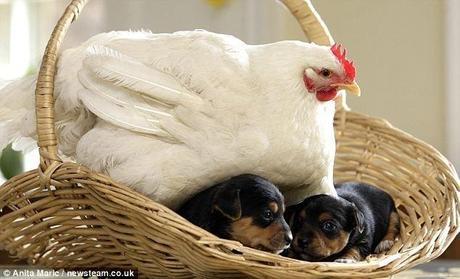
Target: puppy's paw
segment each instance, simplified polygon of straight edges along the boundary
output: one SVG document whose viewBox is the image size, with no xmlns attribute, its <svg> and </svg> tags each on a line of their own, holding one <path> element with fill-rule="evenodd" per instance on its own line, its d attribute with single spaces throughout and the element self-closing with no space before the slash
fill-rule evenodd
<svg viewBox="0 0 460 279">
<path fill-rule="evenodd" d="M 394 244 L 394 240 L 384 240 L 380 242 L 375 249 L 374 252 L 378 254 L 381 253 L 388 251 Z"/>
<path fill-rule="evenodd" d="M 353 263 L 357 262 L 356 260 L 347 258 L 341 258 L 337 259 L 333 262 L 342 263 Z"/>
</svg>

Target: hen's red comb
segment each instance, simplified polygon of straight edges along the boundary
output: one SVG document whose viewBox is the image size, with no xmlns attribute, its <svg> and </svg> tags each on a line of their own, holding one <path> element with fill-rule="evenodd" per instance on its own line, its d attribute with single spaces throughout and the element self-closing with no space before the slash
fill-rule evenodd
<svg viewBox="0 0 460 279">
<path fill-rule="evenodd" d="M 343 67 L 343 68 L 348 79 L 353 80 L 355 79 L 356 71 L 355 66 L 354 68 L 353 62 L 346 59 L 346 49 L 344 48 L 342 53 L 341 50 L 342 46 L 339 44 L 335 44 L 331 46 L 331 50 Z"/>
</svg>

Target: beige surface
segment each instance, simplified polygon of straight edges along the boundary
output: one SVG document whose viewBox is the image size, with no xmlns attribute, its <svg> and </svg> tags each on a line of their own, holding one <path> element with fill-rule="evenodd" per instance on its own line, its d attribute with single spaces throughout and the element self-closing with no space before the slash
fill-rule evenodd
<svg viewBox="0 0 460 279">
<path fill-rule="evenodd" d="M 357 78 L 364 95 L 360 98 L 350 97 L 347 102 L 353 110 L 388 119 L 394 125 L 433 145 L 443 153 L 445 149 L 444 122 L 444 66 L 443 23 L 444 17 L 443 0 L 392 0 L 380 1 L 358 0 L 315 0 L 314 4 L 331 31 L 335 40 L 345 45 L 349 51 L 351 58 L 356 61 L 358 72 Z M 285 31 L 287 38 L 296 39 L 304 39 L 303 33 L 287 11 L 285 15 Z"/>
<path fill-rule="evenodd" d="M 440 279 L 449 278 L 456 279 L 460 278 L 460 261 L 444 260 L 435 260 L 435 261 L 420 265 L 414 268 L 403 272 L 394 276 L 393 279 Z"/>
</svg>

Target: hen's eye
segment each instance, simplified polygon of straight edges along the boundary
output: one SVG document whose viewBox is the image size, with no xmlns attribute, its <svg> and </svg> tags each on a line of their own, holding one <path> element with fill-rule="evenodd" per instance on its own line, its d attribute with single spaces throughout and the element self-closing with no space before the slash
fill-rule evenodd
<svg viewBox="0 0 460 279">
<path fill-rule="evenodd" d="M 325 69 L 325 68 L 321 70 L 320 73 L 323 77 L 329 78 L 331 75 L 331 71 L 327 69 Z"/>
<path fill-rule="evenodd" d="M 323 231 L 327 233 L 329 233 L 334 232 L 337 228 L 337 227 L 333 222 L 329 221 L 325 221 L 321 226 Z"/>
</svg>

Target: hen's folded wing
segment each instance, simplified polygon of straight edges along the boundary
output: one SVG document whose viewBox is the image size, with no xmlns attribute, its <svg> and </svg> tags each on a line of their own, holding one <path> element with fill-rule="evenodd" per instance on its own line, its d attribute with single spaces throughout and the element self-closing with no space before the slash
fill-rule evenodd
<svg viewBox="0 0 460 279">
<path fill-rule="evenodd" d="M 195 127 L 190 127 L 191 120 L 207 118 L 204 114 L 209 107 L 206 102 L 197 94 L 185 88 L 173 77 L 139 62 L 112 49 L 101 46 L 89 48 L 87 57 L 83 60 L 83 67 L 79 74 L 79 79 L 85 88 L 78 95 L 88 109 L 102 119 L 120 127 L 137 132 L 153 135 L 167 140 L 180 141 L 184 138 L 188 138 L 187 133 L 193 132 Z M 183 118 L 178 114 L 179 108 L 185 109 L 189 114 Z"/>
</svg>

